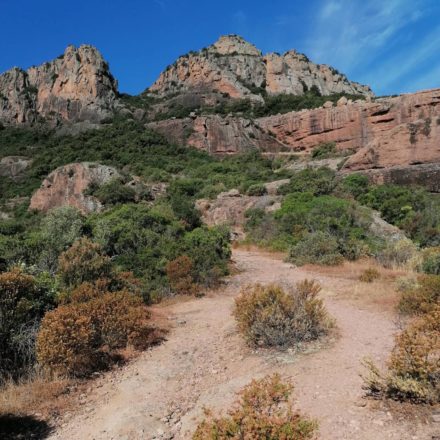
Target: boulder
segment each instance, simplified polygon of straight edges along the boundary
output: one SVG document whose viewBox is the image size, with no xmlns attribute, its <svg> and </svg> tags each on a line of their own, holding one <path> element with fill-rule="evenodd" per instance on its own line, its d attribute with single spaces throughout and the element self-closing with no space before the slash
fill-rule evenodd
<svg viewBox="0 0 440 440">
<path fill-rule="evenodd" d="M 26 157 L 22 156 L 5 156 L 0 161 L 0 177 L 8 177 L 16 181 L 31 164 L 32 160 Z"/>
<path fill-rule="evenodd" d="M 53 208 L 63 206 L 71 206 L 75 207 L 84 213 L 88 213 L 101 210 L 103 205 L 94 197 L 86 194 L 86 190 L 93 184 L 98 186 L 120 176 L 117 170 L 111 167 L 89 162 L 83 162 L 81 163 L 72 163 L 58 168 L 51 172 L 43 182 L 41 186 L 32 196 L 30 203 L 29 209 L 46 212 Z"/>
</svg>

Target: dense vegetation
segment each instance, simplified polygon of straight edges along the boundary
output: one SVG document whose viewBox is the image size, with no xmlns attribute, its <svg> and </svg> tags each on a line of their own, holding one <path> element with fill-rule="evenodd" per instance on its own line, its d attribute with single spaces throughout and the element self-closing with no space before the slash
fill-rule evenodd
<svg viewBox="0 0 440 440">
<path fill-rule="evenodd" d="M 274 179 L 278 176 L 273 173 L 274 162 L 264 159 L 255 152 L 251 152 L 243 156 L 217 159 L 197 150 L 168 144 L 164 138 L 156 133 L 146 129 L 141 123 L 132 120 L 116 119 L 112 124 L 74 136 L 55 136 L 54 132 L 43 128 L 37 129 L 5 128 L 0 131 L 0 156 L 20 155 L 32 158 L 33 163 L 20 180 L 14 181 L 6 177 L 0 177 L 0 203 L 17 196 L 28 196 L 39 186 L 47 174 L 59 166 L 73 162 L 90 161 L 113 166 L 124 172 L 141 177 L 149 182 L 170 182 L 178 178 L 193 179 L 185 184 L 186 188 L 178 187 L 187 193 L 196 192 L 191 196 L 202 196 L 215 194 L 227 188 L 243 186 L 245 189 L 253 184 Z"/>
<path fill-rule="evenodd" d="M 393 185 L 370 185 L 366 177 L 358 174 L 354 174 L 342 179 L 336 177 L 335 173 L 325 168 L 304 170 L 293 174 L 289 183 L 279 188 L 279 193 L 285 196 L 278 211 L 268 213 L 260 209 L 248 210 L 246 228 L 249 240 L 276 249 L 289 251 L 290 259 L 297 264 L 311 263 L 336 264 L 343 258 L 354 260 L 363 255 L 375 255 L 384 265 L 391 266 L 393 262 L 403 263 L 411 258 L 417 247 L 409 241 L 390 242 L 371 227 L 373 219 L 370 208 L 377 210 L 386 221 L 398 227 L 420 247 L 437 246 L 440 238 L 440 199 L 421 188 L 410 188 Z M 420 270 L 435 274 L 439 266 L 438 252 L 432 250 L 423 252 L 423 262 Z"/>
</svg>

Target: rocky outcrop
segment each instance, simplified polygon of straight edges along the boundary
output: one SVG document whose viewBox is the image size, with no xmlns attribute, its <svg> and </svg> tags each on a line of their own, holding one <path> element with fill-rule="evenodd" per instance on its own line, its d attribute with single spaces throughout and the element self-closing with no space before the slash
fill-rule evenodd
<svg viewBox="0 0 440 440">
<path fill-rule="evenodd" d="M 191 118 L 166 120 L 147 124 L 147 127 L 160 133 L 166 137 L 169 142 L 181 145 L 188 145 L 213 154 L 227 154 L 244 152 L 250 149 L 255 148 L 265 151 L 278 151 L 281 146 L 277 141 L 252 121 L 247 119 L 234 117 L 222 117 L 218 115 L 211 115 L 209 116 L 195 116 Z"/>
<path fill-rule="evenodd" d="M 366 175 L 372 183 L 379 184 L 383 184 L 392 183 L 402 185 L 412 185 L 424 187 L 429 191 L 437 193 L 440 193 L 440 163 L 428 163 L 426 164 L 417 164 L 402 166 L 395 166 L 387 168 L 362 170 L 358 172 Z"/>
<path fill-rule="evenodd" d="M 387 242 L 394 241 L 398 241 L 402 240 L 406 238 L 405 234 L 398 228 L 382 219 L 379 212 L 371 210 L 371 222 L 369 226 L 369 230 L 372 236 L 381 238 Z"/>
<path fill-rule="evenodd" d="M 317 109 L 290 113 L 257 119 L 256 124 L 276 138 L 286 148 L 291 151 L 308 153 L 319 144 L 327 142 L 335 142 L 338 150 L 354 153 L 344 164 L 343 170 L 352 171 L 403 166 L 440 161 L 440 151 L 438 147 L 440 136 L 440 89 L 436 89 L 392 98 L 380 99 L 373 102 L 358 101 L 354 102 L 342 101 L 336 106 L 327 106 Z"/>
<path fill-rule="evenodd" d="M 196 208 L 200 211 L 203 222 L 209 226 L 222 225 L 228 225 L 237 239 L 243 237 L 243 227 L 245 223 L 245 212 L 250 209 L 263 209 L 268 212 L 273 211 L 280 208 L 281 196 L 270 195 L 262 196 L 251 196 L 241 195 L 238 190 L 230 190 L 230 191 L 219 194 L 216 199 L 212 200 L 205 199 L 197 200 L 196 204 Z"/>
<path fill-rule="evenodd" d="M 265 56 L 253 45 L 236 35 L 223 36 L 214 44 L 197 52 L 192 52 L 181 57 L 164 71 L 148 91 L 162 97 L 170 96 L 174 94 L 197 93 L 205 94 L 208 102 L 213 99 L 208 93 L 214 93 L 232 98 L 248 98 L 255 101 L 262 101 L 261 92 L 272 94 L 288 93 L 301 95 L 314 86 L 324 95 L 335 93 L 362 94 L 370 97 L 373 93 L 369 87 L 348 80 L 345 76 L 329 66 L 312 63 L 307 57 L 293 50 L 281 55 L 272 53 Z"/>
<path fill-rule="evenodd" d="M 117 170 L 111 167 L 89 162 L 73 163 L 58 168 L 51 172 L 43 182 L 41 186 L 33 195 L 31 199 L 29 209 L 41 211 L 45 212 L 53 208 L 66 205 L 75 207 L 84 213 L 88 213 L 102 209 L 101 203 L 94 197 L 85 194 L 86 190 L 93 184 L 99 186 L 119 176 Z"/>
<path fill-rule="evenodd" d="M 18 180 L 22 175 L 25 170 L 32 164 L 32 160 L 26 157 L 22 156 L 5 156 L 0 161 L 0 177 L 8 177 L 14 180 Z"/>
<path fill-rule="evenodd" d="M 0 121 L 5 124 L 30 124 L 40 120 L 55 122 L 62 121 L 76 122 L 83 121 L 99 122 L 112 115 L 117 101 L 117 83 L 109 71 L 109 67 L 98 50 L 91 46 L 83 45 L 78 48 L 71 46 L 67 47 L 64 54 L 54 60 L 37 67 L 32 67 L 26 71 L 18 68 L 14 68 L 0 75 Z"/>
</svg>

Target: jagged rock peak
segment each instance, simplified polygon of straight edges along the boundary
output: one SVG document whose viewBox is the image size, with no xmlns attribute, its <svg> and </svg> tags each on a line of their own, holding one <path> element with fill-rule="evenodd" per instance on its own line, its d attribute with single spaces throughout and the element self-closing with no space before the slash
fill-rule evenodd
<svg viewBox="0 0 440 440">
<path fill-rule="evenodd" d="M 111 115 L 118 95 L 117 82 L 110 72 L 108 64 L 96 48 L 89 45 L 81 45 L 80 47 L 68 46 L 63 54 L 57 58 L 38 66 L 34 66 L 25 71 L 17 68 L 12 69 L 0 75 L 0 121 L 7 124 L 31 124 L 39 120 L 55 122 L 62 121 L 76 122 L 83 121 L 98 122 Z"/>
<path fill-rule="evenodd" d="M 257 49 L 254 45 L 250 43 L 245 40 L 240 36 L 233 34 L 221 36 L 212 46 L 211 45 L 208 49 L 222 55 L 243 55 L 260 56 L 262 55 L 261 51 Z"/>
<path fill-rule="evenodd" d="M 264 56 L 260 50 L 237 35 L 221 36 L 213 45 L 196 52 L 192 51 L 180 57 L 162 73 L 148 91 L 163 97 L 174 95 L 202 95 L 206 105 L 226 97 L 238 99 L 248 98 L 254 101 L 263 101 L 262 94 L 266 93 L 270 95 L 283 94 L 302 95 L 313 87 L 318 89 L 323 96 L 335 93 L 343 93 L 373 96 L 370 87 L 348 80 L 346 76 L 330 66 L 312 63 L 304 54 L 291 50 L 282 55 L 275 53 L 270 53 Z"/>
</svg>

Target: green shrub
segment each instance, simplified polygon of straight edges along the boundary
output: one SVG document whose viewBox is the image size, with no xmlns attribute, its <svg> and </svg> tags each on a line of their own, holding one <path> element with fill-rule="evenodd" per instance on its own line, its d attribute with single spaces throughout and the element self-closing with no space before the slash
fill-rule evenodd
<svg viewBox="0 0 440 440">
<path fill-rule="evenodd" d="M 311 156 L 314 159 L 323 159 L 333 157 L 338 154 L 337 153 L 336 148 L 336 143 L 334 142 L 329 142 L 325 143 L 322 143 L 312 149 Z"/>
<path fill-rule="evenodd" d="M 295 412 L 289 400 L 293 388 L 292 384 L 282 382 L 280 376 L 275 374 L 259 380 L 254 380 L 241 391 L 239 399 L 233 408 L 229 410 L 227 416 L 214 417 L 210 411 L 205 411 L 206 418 L 198 426 L 193 436 L 193 440 L 261 439 L 282 440 L 290 439 L 303 440 L 315 438 L 315 434 L 317 430 L 317 423 Z"/>
<path fill-rule="evenodd" d="M 338 241 L 334 237 L 327 233 L 318 231 L 320 232 L 311 233 L 307 235 L 289 250 L 288 260 L 298 265 L 311 264 L 336 265 L 343 263 L 343 257 L 339 251 Z"/>
<path fill-rule="evenodd" d="M 292 193 L 311 193 L 316 196 L 327 195 L 331 193 L 335 187 L 336 184 L 335 179 L 335 172 L 328 168 L 322 167 L 317 169 L 311 168 L 307 168 L 294 174 L 291 178 L 289 183 L 280 187 L 277 192 L 282 195 Z"/>
<path fill-rule="evenodd" d="M 322 300 L 317 297 L 321 287 L 312 281 L 305 280 L 297 284 L 294 290 L 287 292 L 277 285 L 262 286 L 258 284 L 244 288 L 235 301 L 234 314 L 240 331 L 250 345 L 264 347 L 296 347 L 300 344 L 314 340 L 328 333 L 330 326 L 330 321 Z"/>
<path fill-rule="evenodd" d="M 194 265 L 194 281 L 198 284 L 206 286 L 211 286 L 217 284 L 220 277 L 228 273 L 228 263 L 231 255 L 229 231 L 227 229 L 215 227 L 213 228 L 202 227 L 193 230 L 185 235 L 183 241 L 183 251 L 192 261 Z"/>
<path fill-rule="evenodd" d="M 102 185 L 90 194 L 94 196 L 101 202 L 105 205 L 111 205 L 134 202 L 136 198 L 136 193 L 134 189 L 125 185 L 122 180 L 116 178 Z"/>
<path fill-rule="evenodd" d="M 368 192 L 369 188 L 369 181 L 367 176 L 358 173 L 354 173 L 346 177 L 339 183 L 338 188 L 341 191 L 352 196 L 356 199 L 358 199 L 363 196 Z"/>
<path fill-rule="evenodd" d="M 408 213 L 408 209 L 414 210 L 418 207 L 422 207 L 423 201 L 419 194 L 415 191 L 408 188 L 396 185 L 381 185 L 371 188 L 369 192 L 361 198 L 361 202 L 368 205 L 381 212 L 383 218 L 388 222 L 395 224 L 403 220 Z"/>
<path fill-rule="evenodd" d="M 440 247 L 435 247 L 429 248 L 423 250 L 421 254 L 422 260 L 419 269 L 423 272 L 427 274 L 440 275 Z"/>
<path fill-rule="evenodd" d="M 261 184 L 254 184 L 248 187 L 246 194 L 250 196 L 262 196 L 268 193 L 265 185 Z"/>
<path fill-rule="evenodd" d="M 58 273 L 65 286 L 72 287 L 77 286 L 86 281 L 93 281 L 99 278 L 104 278 L 109 276 L 112 268 L 110 258 L 104 254 L 100 245 L 91 241 L 90 239 L 83 237 L 74 243 L 68 250 L 60 255 Z"/>
<path fill-rule="evenodd" d="M 41 247 L 40 255 L 38 261 L 38 265 L 41 269 L 49 271 L 53 273 L 57 268 L 59 255 L 74 243 L 73 242 L 81 237 L 84 226 L 84 219 L 80 212 L 74 207 L 65 206 L 53 209 L 42 219 L 40 229 L 35 238 L 39 241 L 39 248 Z"/>
</svg>

